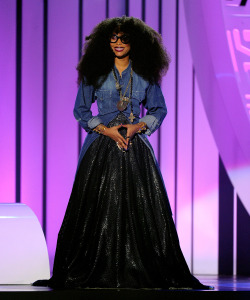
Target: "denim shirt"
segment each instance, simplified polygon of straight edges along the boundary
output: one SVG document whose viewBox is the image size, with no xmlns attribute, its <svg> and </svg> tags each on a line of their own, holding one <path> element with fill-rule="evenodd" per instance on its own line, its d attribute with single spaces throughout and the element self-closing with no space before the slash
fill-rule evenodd
<svg viewBox="0 0 250 300">
<path fill-rule="evenodd" d="M 96 89 L 92 86 L 82 82 L 79 87 L 73 112 L 76 119 L 80 124 L 82 128 L 88 132 L 82 147 L 78 163 L 78 168 L 83 157 L 91 143 L 100 135 L 92 130 L 98 125 L 101 124 L 107 125 L 120 112 L 117 108 L 117 103 L 120 99 L 119 92 L 115 86 L 115 79 L 112 71 L 110 72 L 100 88 Z M 144 122 L 148 125 L 145 134 L 138 134 L 149 148 L 156 162 L 151 144 L 149 142 L 146 136 L 151 134 L 158 129 L 167 113 L 165 101 L 160 86 L 156 84 L 151 84 L 133 71 L 132 99 L 133 113 L 135 117 L 133 124 L 140 122 Z M 122 88 L 122 96 L 125 91 L 130 78 L 131 68 L 131 62 L 129 66 L 122 72 L 121 77 L 115 65 L 114 66 L 114 71 L 116 72 L 116 76 Z M 94 101 L 97 101 L 98 111 L 98 115 L 93 117 L 91 110 L 91 106 Z M 145 117 L 140 118 L 140 105 L 144 105 L 147 110 Z M 129 103 L 123 114 L 128 118 L 131 112 L 131 105 Z M 125 96 L 129 96 L 130 87 L 129 87 Z"/>
</svg>

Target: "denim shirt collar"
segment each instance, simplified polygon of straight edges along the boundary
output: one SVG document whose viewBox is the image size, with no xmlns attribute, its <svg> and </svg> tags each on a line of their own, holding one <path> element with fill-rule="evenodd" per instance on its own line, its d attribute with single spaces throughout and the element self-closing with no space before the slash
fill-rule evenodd
<svg viewBox="0 0 250 300">
<path fill-rule="evenodd" d="M 127 76 L 125 75 L 130 74 L 131 68 L 131 60 L 129 60 L 129 64 L 127 68 L 126 69 L 122 71 L 121 77 L 124 78 L 124 76 Z M 114 62 L 114 69 L 115 71 L 117 76 L 119 76 L 118 79 L 120 76 L 120 74 Z"/>
</svg>

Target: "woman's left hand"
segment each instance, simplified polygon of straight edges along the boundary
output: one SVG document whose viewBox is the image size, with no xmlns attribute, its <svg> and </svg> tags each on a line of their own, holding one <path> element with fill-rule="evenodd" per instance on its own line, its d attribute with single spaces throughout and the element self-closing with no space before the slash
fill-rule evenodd
<svg viewBox="0 0 250 300">
<path fill-rule="evenodd" d="M 141 128 L 141 124 L 139 123 L 135 124 L 125 124 L 121 126 L 127 128 L 126 141 L 128 146 L 129 141 L 133 138 L 133 137 L 140 129 Z"/>
</svg>

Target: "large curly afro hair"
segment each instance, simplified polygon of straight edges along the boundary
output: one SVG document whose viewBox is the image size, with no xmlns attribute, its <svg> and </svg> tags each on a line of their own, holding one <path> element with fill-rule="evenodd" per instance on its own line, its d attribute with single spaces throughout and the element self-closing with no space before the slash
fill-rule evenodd
<svg viewBox="0 0 250 300">
<path fill-rule="evenodd" d="M 93 30 L 91 34 L 86 37 L 86 41 L 83 50 L 84 53 L 77 66 L 78 74 L 78 83 L 79 85 L 84 78 L 87 84 L 92 85 L 96 88 L 100 86 L 112 69 L 114 64 L 114 54 L 111 49 L 109 40 L 114 31 L 116 33 L 123 32 L 130 36 L 130 44 L 131 48 L 129 56 L 132 61 L 133 70 L 139 75 L 151 83 L 160 83 L 162 76 L 167 72 L 170 62 L 170 58 L 165 49 L 162 43 L 162 39 L 159 33 L 158 33 L 139 19 L 132 17 L 123 16 L 123 17 L 107 19 L 98 24 Z"/>
</svg>

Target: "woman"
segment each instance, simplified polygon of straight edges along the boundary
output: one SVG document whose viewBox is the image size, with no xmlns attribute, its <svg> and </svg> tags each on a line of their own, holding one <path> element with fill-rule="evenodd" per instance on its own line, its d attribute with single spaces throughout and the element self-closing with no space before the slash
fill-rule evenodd
<svg viewBox="0 0 250 300">
<path fill-rule="evenodd" d="M 146 136 L 152 134 L 161 124 L 167 112 L 164 99 L 159 84 L 162 76 L 168 68 L 170 60 L 163 47 L 160 35 L 140 20 L 130 17 L 106 19 L 95 27 L 90 36 L 86 38 L 85 51 L 77 67 L 79 88 L 74 109 L 74 116 L 88 133 L 81 151 L 76 175 L 71 195 L 58 238 L 52 278 L 48 281 L 37 281 L 33 285 L 46 285 L 56 288 L 83 288 L 88 287 L 121 288 L 176 288 L 209 289 L 210 287 L 202 285 L 190 272 L 181 251 L 162 177 L 151 146 Z M 91 105 L 97 99 L 99 116 L 92 116 Z M 147 110 L 147 114 L 139 119 L 141 103 Z"/>
</svg>

